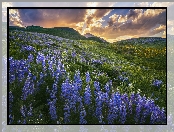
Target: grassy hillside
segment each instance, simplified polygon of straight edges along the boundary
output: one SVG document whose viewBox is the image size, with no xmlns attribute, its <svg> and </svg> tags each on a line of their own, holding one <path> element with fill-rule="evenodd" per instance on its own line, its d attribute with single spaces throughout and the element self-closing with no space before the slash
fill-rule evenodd
<svg viewBox="0 0 174 132">
<path fill-rule="evenodd" d="M 165 41 L 154 41 L 143 44 L 137 41 L 137 44 L 131 44 L 129 42 L 122 44 L 120 43 L 106 44 L 90 40 L 81 40 L 71 41 L 70 37 L 66 40 L 53 31 L 58 29 L 50 29 L 49 34 L 45 34 L 48 29 L 37 30 L 39 33 L 33 32 L 17 31 L 11 30 L 9 36 L 9 57 L 9 92 L 10 98 L 9 102 L 10 110 L 9 120 L 11 124 L 165 124 L 166 122 L 166 64 L 166 45 Z M 70 34 L 66 36 L 72 36 Z"/>
<path fill-rule="evenodd" d="M 91 40 L 96 41 L 102 43 L 102 39 L 101 41 L 98 37 L 94 37 L 86 38 L 86 37 L 82 35 L 77 31 L 72 28 L 66 27 L 59 27 L 49 28 L 45 28 L 38 26 L 29 26 L 25 28 L 18 27 L 14 26 L 9 26 L 9 29 L 12 30 L 17 30 L 15 29 L 29 32 L 33 32 L 44 33 L 52 35 L 61 37 L 70 39 L 75 40 Z"/>
</svg>

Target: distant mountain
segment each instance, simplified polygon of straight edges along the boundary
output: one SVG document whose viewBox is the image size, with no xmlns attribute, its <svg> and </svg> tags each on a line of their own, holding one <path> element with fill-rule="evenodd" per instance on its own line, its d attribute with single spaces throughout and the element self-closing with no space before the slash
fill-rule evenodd
<svg viewBox="0 0 174 132">
<path fill-rule="evenodd" d="M 141 37 L 137 38 L 133 38 L 119 41 L 118 41 L 114 43 L 121 44 L 152 44 L 156 43 L 161 44 L 159 42 L 167 43 L 166 42 L 166 38 L 156 37 Z"/>
<path fill-rule="evenodd" d="M 85 37 L 89 39 L 98 41 L 99 42 L 105 42 L 103 43 L 107 42 L 107 41 L 99 37 L 95 36 L 94 35 L 90 33 L 88 33 L 84 34 Z"/>
<path fill-rule="evenodd" d="M 83 35 L 87 38 L 91 37 L 95 37 L 95 36 L 89 33 L 87 33 Z"/>
</svg>

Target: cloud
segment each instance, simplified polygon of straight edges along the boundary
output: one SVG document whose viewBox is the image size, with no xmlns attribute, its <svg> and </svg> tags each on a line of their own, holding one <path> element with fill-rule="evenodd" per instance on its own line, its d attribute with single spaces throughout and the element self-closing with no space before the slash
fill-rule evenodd
<svg viewBox="0 0 174 132">
<path fill-rule="evenodd" d="M 166 24 L 166 11 L 158 9 L 148 9 L 144 10 L 138 9 L 131 9 L 127 14 L 123 13 L 119 14 L 113 14 L 110 16 L 106 16 L 111 13 L 112 9 L 19 9 L 17 15 L 18 17 L 11 16 L 11 22 L 10 20 L 11 25 L 38 25 L 45 27 L 70 27 L 75 29 L 81 33 L 85 33 L 89 32 L 97 36 L 112 40 L 120 39 L 125 38 L 124 36 L 133 36 L 154 35 L 160 32 L 164 32 L 165 29 L 163 28 Z M 113 6 L 116 2 L 84 2 L 80 4 L 83 6 L 94 6 L 92 7 L 99 6 Z M 42 6 L 49 5 L 52 3 L 47 3 L 34 2 L 32 6 L 38 6 L 36 5 Z M 139 6 L 146 6 L 150 3 L 145 2 L 143 3 L 139 3 Z M 102 27 L 102 22 L 106 21 L 107 26 Z M 168 22 L 171 27 L 173 24 L 172 19 Z M 157 2 L 155 5 L 153 2 L 153 6 L 157 6 Z M 6 12 L 1 12 L 5 15 Z M 106 17 L 110 17 L 107 20 Z M 173 6 L 169 6 L 170 8 Z"/>
<path fill-rule="evenodd" d="M 20 17 L 24 24 L 26 24 L 26 25 L 30 23 L 31 26 L 31 24 L 35 25 L 39 25 L 44 27 L 48 27 L 53 26 L 51 27 L 60 26 L 65 26 L 74 25 L 80 22 L 83 22 L 85 17 L 86 11 L 85 9 L 19 9 L 19 13 Z"/>
<path fill-rule="evenodd" d="M 18 26 L 23 27 L 24 25 L 19 14 L 18 10 L 16 9 L 9 9 L 9 25 L 14 25 Z"/>
<path fill-rule="evenodd" d="M 166 30 L 165 32 L 164 30 L 163 35 L 163 36 L 161 37 L 166 38 Z"/>
<path fill-rule="evenodd" d="M 93 13 L 89 14 L 88 12 L 86 15 L 86 21 L 87 27 L 90 27 L 90 24 L 93 24 L 93 26 L 95 22 L 100 21 L 101 21 L 102 18 L 107 15 L 113 10 L 111 9 L 95 9 Z M 90 11 L 90 9 L 87 10 Z"/>
<path fill-rule="evenodd" d="M 128 18 L 133 18 L 134 19 L 138 17 L 139 13 L 141 13 L 141 10 L 136 9 L 138 10 L 131 9 L 128 14 L 127 18 L 130 19 Z"/>
<path fill-rule="evenodd" d="M 149 31 L 148 35 L 151 36 L 157 34 L 161 32 L 166 32 L 166 25 L 160 25 L 160 26 L 156 28 L 151 31 Z"/>
<path fill-rule="evenodd" d="M 135 9 L 137 10 L 130 10 L 124 17 L 122 14 L 122 16 L 115 14 L 109 17 L 110 19 L 108 22 L 108 26 L 107 26 L 104 28 L 97 27 L 93 29 L 91 29 L 91 31 L 94 35 L 96 32 L 96 31 L 100 31 L 101 37 L 105 37 L 108 39 L 114 39 L 118 38 L 122 36 L 151 36 L 161 32 L 164 32 L 166 24 L 166 12 L 165 10 L 155 9 L 149 9 L 144 11 L 140 9 Z M 160 26 L 158 28 L 158 25 L 162 25 Z M 155 30 L 152 30 L 153 29 Z"/>
</svg>

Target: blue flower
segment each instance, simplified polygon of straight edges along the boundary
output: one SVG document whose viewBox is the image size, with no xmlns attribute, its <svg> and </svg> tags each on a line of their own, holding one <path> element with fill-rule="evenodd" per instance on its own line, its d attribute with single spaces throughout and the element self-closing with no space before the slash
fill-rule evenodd
<svg viewBox="0 0 174 132">
<path fill-rule="evenodd" d="M 100 91 L 100 86 L 98 81 L 96 81 L 94 82 L 94 86 L 96 90 L 96 91 Z"/>
<path fill-rule="evenodd" d="M 55 104 L 56 106 L 56 100 L 58 99 L 53 99 L 53 101 L 48 102 L 49 108 L 49 112 L 51 116 L 52 121 L 53 120 L 56 120 L 57 119 L 56 108 Z"/>
<path fill-rule="evenodd" d="M 34 58 L 32 54 L 31 53 L 28 57 L 28 61 L 31 62 L 32 62 Z"/>
<path fill-rule="evenodd" d="M 158 79 L 154 80 L 152 85 L 158 87 L 159 89 L 162 83 L 164 83 L 160 80 L 156 80 Z"/>
<path fill-rule="evenodd" d="M 88 84 L 85 90 L 84 97 L 84 104 L 89 105 L 90 105 L 91 101 L 91 93 L 90 86 Z"/>
<path fill-rule="evenodd" d="M 28 116 L 32 116 L 32 109 L 31 105 L 33 104 L 30 104 L 30 110 L 28 112 Z"/>
<path fill-rule="evenodd" d="M 80 122 L 78 123 L 83 124 L 87 124 L 87 121 L 83 118 L 86 116 L 86 112 L 84 107 L 82 111 L 81 109 L 80 116 Z"/>
<path fill-rule="evenodd" d="M 90 76 L 89 72 L 86 72 L 86 82 L 89 83 L 90 81 Z"/>
<path fill-rule="evenodd" d="M 27 109 L 25 105 L 21 107 L 20 111 L 23 117 L 25 118 L 26 116 Z"/>
<path fill-rule="evenodd" d="M 72 54 L 71 54 L 73 58 L 76 57 L 76 52 L 74 51 L 72 51 Z"/>
</svg>

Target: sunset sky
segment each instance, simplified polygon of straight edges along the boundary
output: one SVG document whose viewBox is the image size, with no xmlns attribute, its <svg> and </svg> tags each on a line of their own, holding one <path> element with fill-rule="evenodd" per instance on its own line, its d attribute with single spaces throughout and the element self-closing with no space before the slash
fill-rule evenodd
<svg viewBox="0 0 174 132">
<path fill-rule="evenodd" d="M 9 24 L 12 25 L 24 26 L 33 25 L 38 25 L 44 27 L 69 27 L 73 28 L 82 34 L 89 33 L 100 37 L 105 39 L 110 42 L 131 38 L 156 36 L 155 37 L 166 37 L 166 9 L 14 9 L 9 9 Z M 94 2 L 92 6 L 96 6 Z"/>
</svg>

